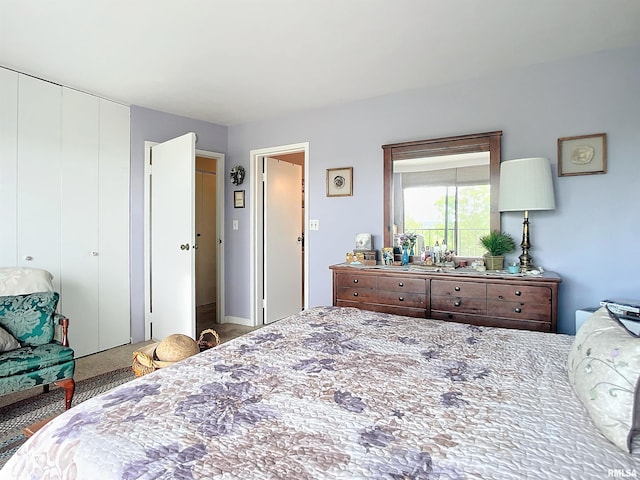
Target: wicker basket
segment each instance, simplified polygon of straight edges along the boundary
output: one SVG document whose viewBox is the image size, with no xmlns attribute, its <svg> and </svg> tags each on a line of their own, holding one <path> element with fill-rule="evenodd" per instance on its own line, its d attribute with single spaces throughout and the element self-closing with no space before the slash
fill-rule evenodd
<svg viewBox="0 0 640 480">
<path fill-rule="evenodd" d="M 207 349 L 212 348 L 220 344 L 220 340 L 219 336 L 215 330 L 211 329 L 207 329 L 202 331 L 199 338 L 197 342 L 199 347 L 200 351 L 203 351 Z M 211 337 L 204 338 L 208 333 Z"/>
</svg>

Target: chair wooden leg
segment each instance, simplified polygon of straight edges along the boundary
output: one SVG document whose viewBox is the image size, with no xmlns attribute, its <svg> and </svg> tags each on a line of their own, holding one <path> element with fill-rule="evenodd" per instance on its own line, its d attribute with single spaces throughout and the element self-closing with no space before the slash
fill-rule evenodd
<svg viewBox="0 0 640 480">
<path fill-rule="evenodd" d="M 66 379 L 55 382 L 56 385 L 64 389 L 65 389 L 65 410 L 70 409 L 75 389 L 75 382 L 73 378 L 69 378 L 71 379 Z"/>
</svg>

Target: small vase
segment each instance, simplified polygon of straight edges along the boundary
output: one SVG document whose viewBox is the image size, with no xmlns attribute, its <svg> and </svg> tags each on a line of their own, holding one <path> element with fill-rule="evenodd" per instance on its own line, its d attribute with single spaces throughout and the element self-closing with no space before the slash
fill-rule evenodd
<svg viewBox="0 0 640 480">
<path fill-rule="evenodd" d="M 408 265 L 409 261 L 408 247 L 403 247 L 402 260 L 402 265 Z"/>
</svg>

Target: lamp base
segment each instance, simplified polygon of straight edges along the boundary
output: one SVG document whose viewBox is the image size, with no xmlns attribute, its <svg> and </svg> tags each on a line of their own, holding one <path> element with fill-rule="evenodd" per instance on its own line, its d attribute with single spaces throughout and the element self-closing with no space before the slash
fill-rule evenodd
<svg viewBox="0 0 640 480">
<path fill-rule="evenodd" d="M 533 270 L 535 267 L 532 262 L 532 257 L 526 252 L 525 252 L 523 248 L 523 254 L 519 256 L 520 262 L 520 272 L 523 273 Z"/>
<path fill-rule="evenodd" d="M 522 242 L 521 243 L 522 253 L 519 258 L 520 260 L 520 272 L 524 273 L 533 269 L 533 259 L 529 254 L 529 250 L 531 246 L 529 239 L 529 225 L 528 212 L 526 209 L 524 213 Z"/>
</svg>

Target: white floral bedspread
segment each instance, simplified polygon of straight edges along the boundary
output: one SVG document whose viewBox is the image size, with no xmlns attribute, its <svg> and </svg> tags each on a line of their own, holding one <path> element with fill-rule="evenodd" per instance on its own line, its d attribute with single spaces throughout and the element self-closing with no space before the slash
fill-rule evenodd
<svg viewBox="0 0 640 480">
<path fill-rule="evenodd" d="M 606 479 L 621 473 L 640 472 L 640 455 L 622 452 L 598 433 L 567 381 L 566 360 L 573 336 L 481 327 L 383 314 L 348 308 L 320 307 L 283 320 L 124 385 L 72 408 L 39 431 L 15 454 L 0 473 L 0 478 L 35 479 L 45 478 L 90 479 L 432 479 Z"/>
</svg>

